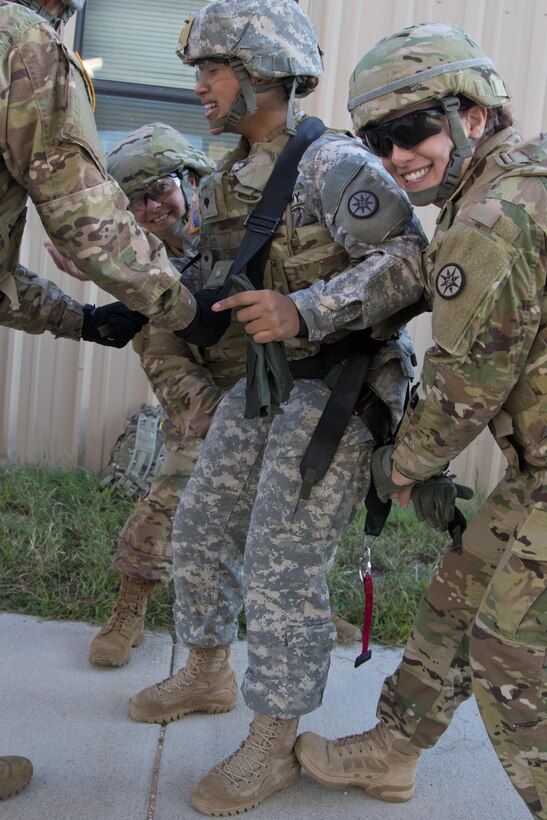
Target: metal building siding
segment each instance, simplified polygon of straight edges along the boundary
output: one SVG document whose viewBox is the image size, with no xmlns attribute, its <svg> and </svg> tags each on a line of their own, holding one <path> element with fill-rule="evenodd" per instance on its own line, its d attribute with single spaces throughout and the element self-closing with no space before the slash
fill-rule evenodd
<svg viewBox="0 0 547 820">
<path fill-rule="evenodd" d="M 122 427 L 129 410 L 134 410 L 144 401 L 151 401 L 153 397 L 136 355 L 131 346 L 118 350 L 83 342 L 54 338 L 50 333 L 35 335 L 0 327 L 0 461 L 43 462 L 66 465 L 80 464 L 94 471 L 99 470 L 107 462 L 111 447 Z M 42 245 L 46 237 L 36 212 L 31 205 L 21 253 L 21 262 L 39 275 L 53 280 L 68 294 L 83 303 L 105 304 L 113 299 L 91 283 L 81 283 L 58 271 Z"/>
<path fill-rule="evenodd" d="M 34 336 L 0 327 L 0 461 L 17 460 L 25 463 L 80 464 L 95 471 L 105 464 L 111 447 L 129 411 L 133 411 L 144 401 L 152 401 L 152 395 L 131 345 L 120 351 L 89 344 L 55 339 L 49 334 Z M 348 79 L 360 56 L 382 37 L 409 24 L 440 19 L 461 25 L 476 38 L 493 58 L 515 98 L 514 115 L 524 135 L 547 129 L 547 0 L 299 0 L 316 26 L 325 56 L 325 73 L 316 92 L 305 100 L 306 110 L 336 127 L 350 128 L 346 106 Z M 45 236 L 32 207 L 20 261 L 32 270 L 57 282 L 64 290 L 83 302 L 107 303 L 111 297 L 97 292 L 95 285 L 79 283 L 56 270 L 42 246 Z M 455 463 L 459 476 L 487 490 L 494 484 L 503 467 L 501 456 L 486 432 Z M 414 321 L 410 327 L 420 360 L 430 343 L 429 316 Z M 418 209 L 427 233 L 431 235 L 435 225 L 436 208 Z"/>
</svg>

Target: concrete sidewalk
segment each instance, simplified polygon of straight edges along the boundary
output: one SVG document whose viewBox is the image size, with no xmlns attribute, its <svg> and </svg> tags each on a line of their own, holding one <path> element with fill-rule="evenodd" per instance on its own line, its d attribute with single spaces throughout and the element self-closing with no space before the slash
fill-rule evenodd
<svg viewBox="0 0 547 820">
<path fill-rule="evenodd" d="M 0 818 L 12 820 L 191 820 L 204 817 L 189 806 L 188 791 L 212 765 L 234 750 L 246 734 L 251 715 L 241 698 L 234 712 L 219 716 L 191 715 L 165 728 L 133 722 L 126 714 L 127 697 L 182 666 L 184 656 L 167 633 L 147 633 L 143 645 L 135 650 L 130 664 L 119 670 L 99 669 L 88 664 L 87 650 L 96 628 L 81 623 L 41 621 L 30 617 L 0 613 L 0 754 L 21 754 L 31 758 L 36 772 L 30 785 L 18 796 L 0 804 Z M 473 701 L 460 708 L 454 721 L 435 749 L 425 752 L 419 765 L 416 795 L 406 804 L 381 803 L 358 790 L 334 791 L 313 782 L 305 772 L 297 785 L 274 796 L 249 814 L 259 820 L 344 820 L 396 818 L 400 820 L 527 820 L 531 816 L 511 786 L 490 745 Z M 300 726 L 332 737 L 372 727 L 381 680 L 395 668 L 401 652 L 375 648 L 371 661 L 356 671 L 353 666 L 357 648 L 336 648 L 322 708 L 302 719 Z M 240 680 L 246 664 L 246 643 L 234 646 L 233 661 Z"/>
</svg>

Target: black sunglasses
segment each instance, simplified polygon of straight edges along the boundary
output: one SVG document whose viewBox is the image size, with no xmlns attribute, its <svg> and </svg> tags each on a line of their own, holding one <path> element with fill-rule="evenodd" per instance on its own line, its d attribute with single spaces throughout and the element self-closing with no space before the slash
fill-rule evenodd
<svg viewBox="0 0 547 820">
<path fill-rule="evenodd" d="M 411 149 L 426 139 L 441 132 L 445 115 L 443 110 L 439 108 L 432 108 L 414 112 L 389 122 L 368 128 L 363 129 L 359 134 L 365 145 L 376 155 L 380 157 L 389 157 L 394 144 L 405 149 Z"/>
</svg>

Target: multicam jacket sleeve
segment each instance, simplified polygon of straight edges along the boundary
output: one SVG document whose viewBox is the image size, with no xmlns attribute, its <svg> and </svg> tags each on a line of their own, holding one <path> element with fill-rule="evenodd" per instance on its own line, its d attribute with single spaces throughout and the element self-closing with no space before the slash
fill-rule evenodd
<svg viewBox="0 0 547 820">
<path fill-rule="evenodd" d="M 15 267 L 24 217 L 24 204 L 27 193 L 35 204 L 48 234 L 61 253 L 72 259 L 88 277 L 130 307 L 141 311 L 166 327 L 184 328 L 194 318 L 195 300 L 181 284 L 160 241 L 140 228 L 127 208 L 127 199 L 106 173 L 105 161 L 92 114 L 90 85 L 77 57 L 62 44 L 51 27 L 32 12 L 18 5 L 0 0 L 0 189 L 3 195 L 0 210 L 0 279 L 12 272 Z"/>
<path fill-rule="evenodd" d="M 48 331 L 59 337 L 79 340 L 81 336 L 83 318 L 82 305 L 62 292 L 53 282 L 39 278 L 19 265 L 14 272 L 14 280 L 18 303 L 18 307 L 11 306 L 7 297 L 0 298 L 0 324 L 16 329 L 20 329 L 33 334 L 39 334 Z"/>
</svg>

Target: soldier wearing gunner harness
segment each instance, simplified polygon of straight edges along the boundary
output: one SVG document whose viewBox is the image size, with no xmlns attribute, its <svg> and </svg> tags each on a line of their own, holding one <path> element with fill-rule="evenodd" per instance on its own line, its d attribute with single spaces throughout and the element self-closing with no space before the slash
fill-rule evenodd
<svg viewBox="0 0 547 820">
<path fill-rule="evenodd" d="M 182 498 L 173 528 L 177 633 L 190 652 L 185 666 L 169 679 L 142 691 L 130 700 L 129 713 L 136 720 L 165 723 L 191 711 L 220 712 L 235 707 L 236 683 L 229 665 L 230 643 L 236 638 L 237 614 L 245 604 L 249 661 L 243 684 L 244 699 L 255 714 L 248 737 L 237 752 L 212 771 L 191 793 L 191 804 L 207 813 L 242 811 L 296 781 L 300 769 L 292 750 L 299 716 L 320 706 L 334 638 L 325 573 L 341 533 L 367 489 L 374 437 L 360 416 L 351 413 L 324 477 L 309 486 L 309 498 L 302 498 L 301 462 L 332 391 L 318 373 L 300 371 L 282 411 L 246 417 L 246 384 L 243 380 L 227 393 L 216 412 L 195 469 Z M 393 430 L 402 413 L 412 369 L 410 340 L 404 331 L 393 337 L 402 320 L 388 321 L 391 316 L 416 307 L 422 295 L 419 259 L 424 240 L 408 201 L 374 157 L 353 137 L 327 129 L 308 145 L 298 163 L 294 190 L 278 224 L 274 219 L 260 285 L 225 299 L 258 348 L 283 339 L 287 358 L 293 368 L 312 361 L 320 349 L 367 328 L 387 343 L 372 356 L 367 377 L 372 390 L 384 400 Z M 241 135 L 240 143 L 205 180 L 200 191 L 202 259 L 209 273 L 208 288 L 215 289 L 227 275 L 244 240 L 245 220 L 258 205 L 285 147 L 302 132 L 293 111 L 294 98 L 311 92 L 323 68 L 316 35 L 307 17 L 293 0 L 231 0 L 206 4 L 181 35 L 180 55 L 197 69 L 196 87 L 213 135 L 227 128 Z"/>
</svg>

